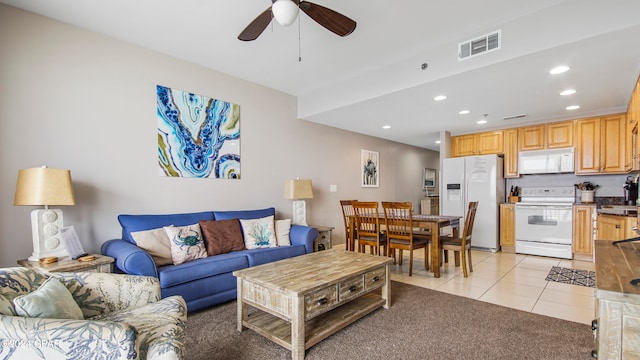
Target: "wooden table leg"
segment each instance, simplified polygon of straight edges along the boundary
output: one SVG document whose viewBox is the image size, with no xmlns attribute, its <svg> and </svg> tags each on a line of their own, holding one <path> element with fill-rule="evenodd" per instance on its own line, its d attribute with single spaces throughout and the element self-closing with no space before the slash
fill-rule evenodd
<svg viewBox="0 0 640 360">
<path fill-rule="evenodd" d="M 385 267 L 386 275 L 386 280 L 385 284 L 381 289 L 381 296 L 384 300 L 385 298 L 385 304 L 384 302 L 383 307 L 388 310 L 391 304 L 391 275 L 390 266 L 388 263 Z"/>
<path fill-rule="evenodd" d="M 243 325 L 244 321 L 246 321 L 248 317 L 247 309 L 247 305 L 242 301 L 242 293 L 243 281 L 241 278 L 237 278 L 237 330 L 241 332 L 245 328 Z"/>
<path fill-rule="evenodd" d="M 431 263 L 433 273 L 435 278 L 440 278 L 440 251 L 439 246 L 440 248 L 439 241 L 439 224 L 436 222 L 431 222 L 430 225 L 432 240 Z"/>
<path fill-rule="evenodd" d="M 291 342 L 292 360 L 303 360 L 305 356 L 305 304 L 304 297 L 297 296 L 293 300 L 293 312 L 291 320 Z"/>
</svg>

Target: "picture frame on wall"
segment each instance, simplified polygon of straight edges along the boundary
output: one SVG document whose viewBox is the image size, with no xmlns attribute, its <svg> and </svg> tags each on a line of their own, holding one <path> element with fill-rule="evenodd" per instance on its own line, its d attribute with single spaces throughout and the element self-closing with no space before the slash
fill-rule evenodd
<svg viewBox="0 0 640 360">
<path fill-rule="evenodd" d="M 424 168 L 423 171 L 423 188 L 424 190 L 431 189 L 435 188 L 436 178 L 436 169 Z"/>
<path fill-rule="evenodd" d="M 379 174 L 380 168 L 379 157 L 379 153 L 375 151 L 361 149 L 361 187 L 379 187 Z"/>
</svg>

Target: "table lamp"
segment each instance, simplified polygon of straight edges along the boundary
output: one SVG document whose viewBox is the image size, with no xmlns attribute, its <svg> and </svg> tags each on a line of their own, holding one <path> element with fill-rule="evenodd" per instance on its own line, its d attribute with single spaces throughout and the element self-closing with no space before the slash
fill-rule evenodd
<svg viewBox="0 0 640 360">
<path fill-rule="evenodd" d="M 306 219 L 306 203 L 304 199 L 308 199 L 313 198 L 312 184 L 312 180 L 302 180 L 298 178 L 294 180 L 288 180 L 285 182 L 284 197 L 286 199 L 293 199 L 293 213 L 292 224 L 307 226 Z"/>
<path fill-rule="evenodd" d="M 63 215 L 61 209 L 49 209 L 49 205 L 75 205 L 75 201 L 72 188 L 70 170 L 54 169 L 44 166 L 39 168 L 19 169 L 14 200 L 14 205 L 39 206 L 44 206 L 44 209 L 36 209 L 31 212 L 32 233 L 34 251 L 29 261 L 37 261 L 44 257 L 56 256 L 61 257 L 67 256 L 66 248 L 62 241 L 60 230 L 63 226 Z"/>
</svg>

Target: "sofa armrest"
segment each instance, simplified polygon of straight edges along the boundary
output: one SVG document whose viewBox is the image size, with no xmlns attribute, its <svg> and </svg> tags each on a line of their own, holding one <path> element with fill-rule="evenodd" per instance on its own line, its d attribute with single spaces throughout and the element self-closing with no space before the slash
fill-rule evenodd
<svg viewBox="0 0 640 360">
<path fill-rule="evenodd" d="M 312 253 L 314 250 L 314 243 L 317 238 L 319 233 L 315 228 L 307 226 L 297 225 L 292 225 L 290 231 L 290 239 L 292 245 L 304 245 L 305 247 L 306 253 Z"/>
<path fill-rule="evenodd" d="M 119 239 L 105 241 L 101 247 L 101 254 L 115 258 L 115 264 L 118 269 L 127 274 L 136 275 L 152 276 L 158 278 L 158 273 L 156 265 L 153 259 L 149 253 L 137 246 L 125 240 Z"/>
<path fill-rule="evenodd" d="M 113 312 L 139 308 L 151 303 L 158 302 L 161 298 L 159 280 L 153 277 L 121 274 L 101 273 L 79 272 L 75 273 L 51 273 L 50 276 L 58 279 L 66 286 L 81 309 L 86 320 L 97 316 L 102 317 Z"/>
<path fill-rule="evenodd" d="M 122 323 L 103 321 L 81 320 L 68 320 L 41 318 L 30 318 L 1 315 L 0 320 L 0 359 L 29 359 L 33 358 L 52 359 L 63 358 L 86 359 L 95 358 L 126 359 L 137 358 L 139 353 L 139 345 L 136 340 L 137 332 L 132 326 Z"/>
</svg>

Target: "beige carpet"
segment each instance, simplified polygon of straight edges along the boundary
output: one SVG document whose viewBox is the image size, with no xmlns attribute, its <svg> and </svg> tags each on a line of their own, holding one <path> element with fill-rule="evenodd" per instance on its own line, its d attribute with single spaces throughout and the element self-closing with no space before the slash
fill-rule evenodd
<svg viewBox="0 0 640 360">
<path fill-rule="evenodd" d="M 364 360 L 387 359 L 529 359 L 589 359 L 594 343 L 590 326 L 521 311 L 392 281 L 392 305 L 389 310 L 379 309 L 307 350 L 305 359 L 360 359 Z M 187 359 L 291 359 L 290 352 L 248 329 L 239 333 L 236 329 L 236 302 L 228 303 L 189 315 L 187 323 Z"/>
</svg>

